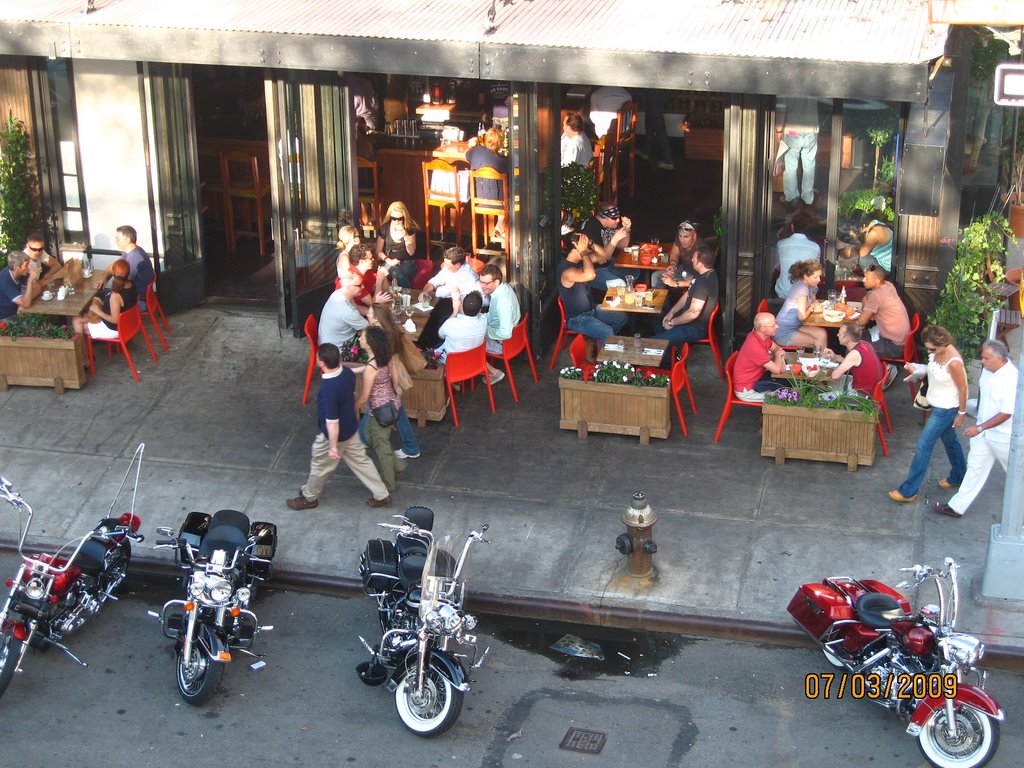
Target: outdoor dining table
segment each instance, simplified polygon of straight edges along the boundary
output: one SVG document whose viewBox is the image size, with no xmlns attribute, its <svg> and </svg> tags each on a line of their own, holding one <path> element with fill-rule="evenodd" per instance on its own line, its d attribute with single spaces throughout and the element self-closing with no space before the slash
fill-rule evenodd
<svg viewBox="0 0 1024 768">
<path fill-rule="evenodd" d="M 72 317 L 80 315 L 86 308 L 99 289 L 93 287 L 95 276 L 81 277 L 73 283 L 75 293 L 68 293 L 64 299 L 58 299 L 55 290 L 66 282 L 63 276 L 63 267 L 52 275 L 48 275 L 45 281 L 48 291 L 52 285 L 53 298 L 46 300 L 41 295 L 35 299 L 30 307 L 22 308 L 22 312 L 28 314 L 42 314 L 55 316 Z"/>
<path fill-rule="evenodd" d="M 627 363 L 635 366 L 658 367 L 669 345 L 669 341 L 665 339 L 642 338 L 612 335 L 606 338 L 596 357 L 599 362 L 612 361 Z"/>
<path fill-rule="evenodd" d="M 393 310 L 393 315 L 397 323 L 402 326 L 405 333 L 414 341 L 418 340 L 430 317 L 433 305 L 425 309 L 420 302 L 422 295 L 421 291 L 409 291 L 411 300 L 409 308 Z M 411 320 L 416 328 L 411 331 L 404 325 L 407 319 Z"/>
<path fill-rule="evenodd" d="M 793 349 L 792 351 L 786 351 L 786 371 L 782 373 L 772 374 L 772 378 L 783 379 L 792 378 L 805 381 L 815 380 L 820 381 L 831 381 L 831 373 L 839 364 L 833 361 L 823 364 L 819 363 L 819 368 L 814 375 L 807 374 L 803 365 L 799 374 L 792 373 L 791 366 L 798 363 L 800 358 L 806 359 L 815 357 L 812 351 L 801 352 Z"/>
<path fill-rule="evenodd" d="M 828 328 L 837 329 L 846 322 L 857 318 L 862 308 L 862 302 L 847 302 L 847 306 L 856 310 L 856 314 L 851 317 L 844 316 L 842 319 L 834 321 L 826 320 L 822 312 L 815 312 L 810 314 L 804 321 L 804 325 Z"/>
<path fill-rule="evenodd" d="M 636 314 L 661 315 L 668 293 L 668 289 L 655 289 L 646 291 L 652 295 L 641 303 L 626 304 L 625 299 L 626 291 L 625 287 L 609 287 L 604 298 L 601 303 L 600 309 L 611 311 L 638 313 Z"/>
<path fill-rule="evenodd" d="M 664 254 L 659 255 L 657 259 L 647 264 L 632 259 L 632 255 L 630 251 L 623 249 L 618 249 L 614 263 L 614 266 L 628 269 L 639 269 L 655 271 L 664 271 L 668 265 L 668 256 Z"/>
</svg>

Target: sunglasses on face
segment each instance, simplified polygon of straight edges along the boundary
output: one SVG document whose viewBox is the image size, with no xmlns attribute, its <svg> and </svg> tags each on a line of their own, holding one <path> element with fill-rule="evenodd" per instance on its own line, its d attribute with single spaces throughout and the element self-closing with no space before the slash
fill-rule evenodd
<svg viewBox="0 0 1024 768">
<path fill-rule="evenodd" d="M 391 221 L 397 221 L 404 222 L 405 218 L 404 216 L 393 216 Z"/>
<path fill-rule="evenodd" d="M 687 226 L 682 226 L 678 228 L 679 233 L 680 232 L 693 232 L 695 231 L 693 227 Z"/>
<path fill-rule="evenodd" d="M 41 252 L 45 250 L 45 246 L 41 247 L 38 247 L 28 246 L 28 250 L 35 252 Z"/>
</svg>

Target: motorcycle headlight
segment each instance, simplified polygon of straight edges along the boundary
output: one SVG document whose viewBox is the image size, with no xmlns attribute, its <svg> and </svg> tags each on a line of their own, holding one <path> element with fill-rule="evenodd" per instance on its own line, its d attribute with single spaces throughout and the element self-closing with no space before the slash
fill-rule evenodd
<svg viewBox="0 0 1024 768">
<path fill-rule="evenodd" d="M 968 635 L 953 635 L 944 639 L 947 657 L 962 667 L 968 668 L 974 667 L 984 654 L 984 644 L 978 639 Z"/>
<path fill-rule="evenodd" d="M 45 588 L 41 579 L 33 578 L 27 582 L 24 590 L 26 597 L 32 600 L 41 600 L 45 595 Z"/>
<path fill-rule="evenodd" d="M 243 603 L 247 603 L 250 599 L 251 595 L 251 591 L 247 588 L 242 587 L 238 589 L 235 594 L 236 598 Z"/>
<path fill-rule="evenodd" d="M 188 585 L 188 592 L 191 597 L 196 598 L 202 597 L 204 590 L 204 583 L 199 579 L 192 579 Z"/>
<path fill-rule="evenodd" d="M 219 603 L 224 602 L 230 599 L 233 593 L 233 589 L 230 582 L 222 579 L 212 582 L 209 587 L 209 594 L 212 600 Z"/>
</svg>

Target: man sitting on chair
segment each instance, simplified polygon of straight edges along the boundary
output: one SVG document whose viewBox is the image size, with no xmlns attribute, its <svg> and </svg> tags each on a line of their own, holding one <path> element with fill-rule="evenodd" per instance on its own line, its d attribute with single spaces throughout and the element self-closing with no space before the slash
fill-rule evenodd
<svg viewBox="0 0 1024 768">
<path fill-rule="evenodd" d="M 653 337 L 668 340 L 670 344 L 662 361 L 661 367 L 670 368 L 673 348 L 679 347 L 686 343 L 698 341 L 707 337 L 709 319 L 718 303 L 718 294 L 719 286 L 717 274 L 713 268 L 716 257 L 714 252 L 708 245 L 701 245 L 693 255 L 693 264 L 696 274 L 689 287 L 680 298 L 664 316 L 662 323 L 664 329 Z"/>
<path fill-rule="evenodd" d="M 734 394 L 742 400 L 749 402 L 763 402 L 765 393 L 785 386 L 784 382 L 772 378 L 773 374 L 785 373 L 785 351 L 774 343 L 773 338 L 777 327 L 775 316 L 770 313 L 759 313 L 755 316 L 753 331 L 746 337 L 736 360 L 733 375 Z"/>
<path fill-rule="evenodd" d="M 587 338 L 587 363 L 596 362 L 596 340 L 602 340 L 619 332 L 625 324 L 627 319 L 624 313 L 607 311 L 595 307 L 590 289 L 595 279 L 595 271 L 592 259 L 592 245 L 588 236 L 582 232 L 574 235 L 574 246 L 557 266 L 558 288 L 565 312 L 567 329 L 577 332 Z"/>
<path fill-rule="evenodd" d="M 479 276 L 479 286 L 490 301 L 488 306 L 486 340 L 488 354 L 502 355 L 504 341 L 510 338 L 515 327 L 521 321 L 521 311 L 518 298 L 512 288 L 503 281 L 500 268 L 492 263 L 484 267 Z M 492 385 L 505 378 L 506 373 L 487 364 L 488 374 Z"/>
</svg>

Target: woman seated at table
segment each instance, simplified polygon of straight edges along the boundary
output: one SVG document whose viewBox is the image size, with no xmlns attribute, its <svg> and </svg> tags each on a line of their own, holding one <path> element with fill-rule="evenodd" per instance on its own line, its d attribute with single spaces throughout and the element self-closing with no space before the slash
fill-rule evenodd
<svg viewBox="0 0 1024 768">
<path fill-rule="evenodd" d="M 789 273 L 792 287 L 776 318 L 778 327 L 775 336 L 775 342 L 781 346 L 818 346 L 825 348 L 827 341 L 827 335 L 824 328 L 803 324 L 812 313 L 821 311 L 821 304 L 815 300 L 817 289 L 822 277 L 822 265 L 817 259 L 810 259 L 792 265 Z"/>
<path fill-rule="evenodd" d="M 839 366 L 832 371 L 832 379 L 837 380 L 847 373 L 851 374 L 853 387 L 859 393 L 867 397 L 872 397 L 877 383 L 885 377 L 886 367 L 881 361 L 874 349 L 868 342 L 862 340 L 862 328 L 858 322 L 850 321 L 842 324 L 838 330 L 839 341 L 848 351 L 844 357 L 826 349 L 825 357 L 839 362 Z"/>
<path fill-rule="evenodd" d="M 336 264 L 337 276 L 335 282 L 335 289 L 340 288 L 340 278 L 344 273 L 348 271 L 353 264 L 349 257 L 349 251 L 355 245 L 361 243 L 361 236 L 359 231 L 356 227 L 349 225 L 339 226 L 337 244 L 338 254 Z"/>
<path fill-rule="evenodd" d="M 388 208 L 378 234 L 377 251 L 383 258 L 390 276 L 397 281 L 400 287 L 411 288 L 417 269 L 416 263 L 418 226 L 411 216 L 406 205 L 400 201 L 395 201 Z M 427 254 L 422 258 L 430 258 Z"/>
<path fill-rule="evenodd" d="M 72 322 L 76 332 L 85 332 L 95 339 L 116 339 L 118 335 L 117 323 L 121 312 L 135 307 L 137 303 L 137 295 L 133 284 L 129 279 L 130 267 L 126 259 L 117 259 L 109 269 L 112 276 L 110 288 L 105 288 L 100 291 L 87 308 L 88 315 L 81 315 L 73 318 Z"/>
<path fill-rule="evenodd" d="M 504 146 L 504 134 L 500 129 L 492 127 L 485 133 L 482 144 L 477 144 L 469 149 L 466 154 L 466 158 L 470 165 L 471 171 L 483 168 L 491 168 L 503 174 L 508 174 L 508 158 L 498 154 L 498 150 Z M 476 181 L 476 196 L 482 198 L 490 200 L 502 199 L 502 185 L 497 180 L 481 179 Z M 501 241 L 505 234 L 506 221 L 503 211 L 496 211 L 497 221 L 491 237 L 495 241 Z"/>
</svg>

